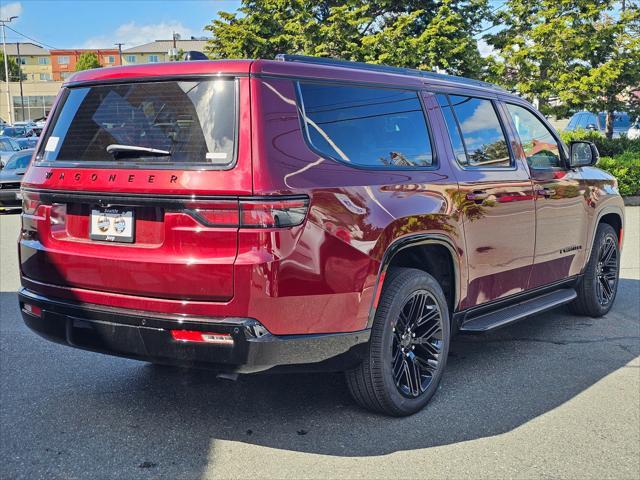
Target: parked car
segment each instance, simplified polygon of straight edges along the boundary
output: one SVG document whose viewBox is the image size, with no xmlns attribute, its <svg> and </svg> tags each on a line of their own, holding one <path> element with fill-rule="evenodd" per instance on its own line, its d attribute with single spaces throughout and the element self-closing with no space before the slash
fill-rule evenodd
<svg viewBox="0 0 640 480">
<path fill-rule="evenodd" d="M 598 114 L 586 111 L 581 111 L 574 114 L 571 118 L 565 129 L 567 131 L 579 130 L 579 129 L 599 131 L 603 134 L 606 132 L 606 113 L 602 112 Z M 613 138 L 618 138 L 622 134 L 626 134 L 631 125 L 629 115 L 625 112 L 614 112 Z"/>
<path fill-rule="evenodd" d="M 17 142 L 21 149 L 31 149 L 35 148 L 39 139 L 39 137 L 35 136 L 30 136 L 32 137 L 16 138 L 15 141 Z"/>
<path fill-rule="evenodd" d="M 632 124 L 627 133 L 627 137 L 630 139 L 634 140 L 636 139 L 640 139 L 640 118 L 636 118 L 635 122 Z"/>
<path fill-rule="evenodd" d="M 6 163 L 13 154 L 21 150 L 20 145 L 16 141 L 16 140 L 10 137 L 4 137 L 0 136 L 0 168 L 3 168 Z"/>
<path fill-rule="evenodd" d="M 32 127 L 22 126 L 4 126 L 0 131 L 0 136 L 3 136 L 15 138 L 23 138 L 27 137 L 38 136 L 36 132 Z"/>
<path fill-rule="evenodd" d="M 523 99 L 487 83 L 421 71 L 285 55 L 279 60 L 197 61 L 90 70 L 76 74 L 66 82 L 23 185 L 23 219 L 19 244 L 22 284 L 19 300 L 25 324 L 44 337 L 69 346 L 164 364 L 211 368 L 230 379 L 239 373 L 322 370 L 345 371 L 350 392 L 361 406 L 392 415 L 409 415 L 423 408 L 438 388 L 454 333 L 483 333 L 566 303 L 577 314 L 597 317 L 608 313 L 616 297 L 624 216 L 615 178 L 594 167 L 599 155 L 593 144 L 579 140 L 566 146 L 544 117 Z"/>
<path fill-rule="evenodd" d="M 20 190 L 20 183 L 32 157 L 34 150 L 23 150 L 13 154 L 4 167 L 0 172 L 0 208 L 17 208 L 21 207 L 22 201 Z"/>
</svg>

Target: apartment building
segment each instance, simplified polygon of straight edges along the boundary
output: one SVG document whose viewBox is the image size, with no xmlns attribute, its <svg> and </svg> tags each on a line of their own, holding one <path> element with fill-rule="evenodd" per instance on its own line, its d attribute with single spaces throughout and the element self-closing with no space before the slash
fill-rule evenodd
<svg viewBox="0 0 640 480">
<path fill-rule="evenodd" d="M 172 54 L 174 47 L 176 53 L 190 51 L 192 50 L 203 51 L 208 40 L 196 39 L 180 39 L 175 40 L 175 47 L 173 39 L 167 40 L 160 40 L 129 48 L 123 50 L 123 65 L 164 62 L 172 60 Z"/>
<path fill-rule="evenodd" d="M 57 81 L 64 80 L 70 76 L 75 72 L 76 64 L 81 54 L 86 53 L 93 53 L 97 54 L 101 66 L 106 67 L 120 65 L 119 53 L 117 49 L 71 49 L 67 50 L 50 50 L 52 73 L 52 80 Z"/>
<path fill-rule="evenodd" d="M 23 76 L 23 80 L 34 82 L 52 80 L 51 56 L 48 50 L 36 44 L 28 42 L 6 43 L 7 56 L 12 59 L 21 64 L 21 69 Z M 16 81 L 19 79 L 10 79 Z"/>
</svg>

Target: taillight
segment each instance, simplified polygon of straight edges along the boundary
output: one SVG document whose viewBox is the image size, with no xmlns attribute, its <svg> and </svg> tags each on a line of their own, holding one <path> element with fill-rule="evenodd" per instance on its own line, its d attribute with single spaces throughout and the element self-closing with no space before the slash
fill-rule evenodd
<svg viewBox="0 0 640 480">
<path fill-rule="evenodd" d="M 187 205 L 187 213 L 204 225 L 211 227 L 269 228 L 283 228 L 296 226 L 302 224 L 307 214 L 309 200 L 305 198 L 266 198 L 264 199 L 243 199 L 232 201 L 225 200 Z"/>
<path fill-rule="evenodd" d="M 239 223 L 239 208 L 237 199 L 228 201 L 222 200 L 220 201 L 206 202 L 206 204 L 201 204 L 187 205 L 187 212 L 202 224 L 211 227 L 237 227 Z"/>
<path fill-rule="evenodd" d="M 289 199 L 285 200 L 267 200 L 245 201 L 240 201 L 240 226 L 250 228 L 290 227 L 300 225 L 304 221 L 307 211 L 308 203 L 308 199 Z"/>
</svg>

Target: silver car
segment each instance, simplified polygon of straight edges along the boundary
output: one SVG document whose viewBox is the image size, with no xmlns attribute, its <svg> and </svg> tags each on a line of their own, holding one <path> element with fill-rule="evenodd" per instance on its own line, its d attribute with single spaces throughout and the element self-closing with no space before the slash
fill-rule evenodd
<svg viewBox="0 0 640 480">
<path fill-rule="evenodd" d="M 21 150 L 20 145 L 13 138 L 0 136 L 0 166 L 3 167 L 12 155 L 17 152 Z"/>
<path fill-rule="evenodd" d="M 31 160 L 34 149 L 25 149 L 13 154 L 4 167 L 0 172 L 0 209 L 20 208 L 22 201 L 20 193 L 20 185 L 24 174 Z"/>
</svg>

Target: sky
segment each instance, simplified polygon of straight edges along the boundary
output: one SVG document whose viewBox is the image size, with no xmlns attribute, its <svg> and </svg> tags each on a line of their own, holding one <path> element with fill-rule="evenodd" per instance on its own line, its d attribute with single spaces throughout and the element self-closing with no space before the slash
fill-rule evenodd
<svg viewBox="0 0 640 480">
<path fill-rule="evenodd" d="M 124 49 L 159 39 L 171 39 L 172 30 L 181 34 L 182 38 L 209 36 L 211 35 L 202 29 L 216 17 L 218 11 L 236 11 L 241 1 L 213 0 L 23 0 L 18 1 L 0 0 L 0 20 L 15 15 L 20 16 L 9 24 L 11 28 L 36 40 L 39 44 L 48 48 L 66 49 L 71 48 L 114 48 L 114 42 L 125 42 Z M 7 42 L 26 42 L 33 41 L 7 29 Z"/>
<path fill-rule="evenodd" d="M 0 0 L 0 20 L 15 15 L 20 16 L 9 24 L 11 28 L 36 40 L 38 44 L 50 49 L 89 48 L 115 48 L 115 42 L 124 42 L 124 49 L 159 39 L 170 39 L 173 30 L 185 38 L 211 35 L 202 29 L 216 17 L 218 11 L 234 12 L 240 5 L 240 0 L 21 0 Z M 7 29 L 7 42 L 27 42 L 31 40 Z M 482 56 L 490 55 L 493 50 L 481 39 L 478 45 Z M 491 4 L 504 4 L 502 0 L 490 0 Z"/>
</svg>

